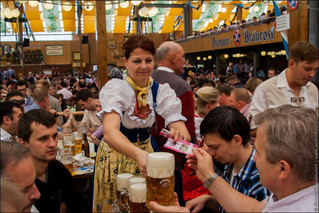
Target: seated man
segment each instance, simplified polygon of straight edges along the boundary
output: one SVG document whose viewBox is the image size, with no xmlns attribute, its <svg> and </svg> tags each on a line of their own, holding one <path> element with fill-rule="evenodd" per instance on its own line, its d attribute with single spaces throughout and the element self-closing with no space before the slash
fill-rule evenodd
<svg viewBox="0 0 319 213">
<path fill-rule="evenodd" d="M 41 196 L 34 182 L 36 177 L 35 170 L 31 157 L 29 149 L 19 144 L 6 141 L 0 141 L 1 161 L 1 207 L 0 212 L 37 212 L 37 211 L 32 204 Z M 3 198 L 2 194 L 6 187 L 8 187 L 3 181 L 2 177 L 6 177 L 9 184 L 11 183 L 15 188 L 8 189 L 13 193 L 10 198 L 10 195 L 7 190 L 7 192 Z M 17 189 L 20 191 L 12 191 Z"/>
<path fill-rule="evenodd" d="M 18 128 L 18 122 L 24 111 L 23 107 L 18 103 L 11 102 L 7 101 L 0 103 L 0 138 L 1 140 L 10 141 L 17 141 L 17 137 L 16 139 Z"/>
<path fill-rule="evenodd" d="M 88 126 L 89 132 L 92 133 L 96 131 L 102 124 L 102 123 L 98 117 L 96 115 L 98 109 L 100 109 L 97 106 L 99 102 L 99 98 L 97 97 L 95 98 L 93 94 L 90 90 L 86 89 L 82 89 L 84 90 L 80 90 L 78 94 L 76 96 L 76 100 L 82 108 L 83 109 L 85 109 L 84 115 L 82 121 L 83 122 L 85 122 Z"/>
<path fill-rule="evenodd" d="M 210 112 L 204 119 L 201 124 L 200 129 L 201 135 L 204 136 L 204 141 L 206 145 L 203 149 L 207 151 L 211 155 L 219 162 L 223 164 L 227 164 L 222 177 L 236 190 L 248 196 L 261 201 L 271 193 L 260 184 L 259 174 L 254 161 L 253 160 L 255 153 L 250 143 L 250 129 L 248 121 L 239 111 L 234 108 L 225 106 L 223 107 L 218 107 L 210 111 Z M 202 209 L 205 205 L 205 203 L 214 204 L 214 193 L 211 195 L 203 195 L 187 202 L 186 205 L 187 208 L 196 212 Z M 222 208 L 220 208 L 220 212 L 224 212 Z"/>
<path fill-rule="evenodd" d="M 235 88 L 234 91 L 233 89 L 229 98 L 229 105 L 235 108 L 239 111 L 248 119 L 248 115 L 250 107 L 251 102 L 251 98 L 247 89 L 243 88 Z"/>
<path fill-rule="evenodd" d="M 315 183 L 318 178 L 316 155 L 318 139 L 318 134 L 317 130 L 318 122 L 318 118 L 314 110 L 309 108 L 284 105 L 283 106 L 263 112 L 256 116 L 256 123 L 260 125 L 257 131 L 257 138 L 255 144 L 256 155 L 254 159 L 260 174 L 260 182 L 272 192 L 273 194 L 260 202 L 242 194 L 235 190 L 224 180 L 217 176 L 212 166 L 212 157 L 204 150 L 200 149 L 194 150 L 194 157 L 187 156 L 189 165 L 195 170 L 198 177 L 208 188 L 214 195 L 216 199 L 227 212 L 298 212 L 313 212 L 318 211 L 318 204 L 317 200 L 318 184 Z M 155 202 L 151 202 L 152 209 L 157 212 L 167 212 L 190 211 L 186 208 L 177 206 L 165 207 L 159 205 Z"/>
<path fill-rule="evenodd" d="M 36 110 L 31 110 L 22 116 L 19 122 L 18 129 L 19 142 L 29 148 L 36 172 L 36 178 L 35 182 L 41 194 L 40 199 L 35 202 L 36 208 L 41 212 L 59 212 L 66 209 L 70 212 L 83 212 L 85 213 L 90 211 L 90 207 L 88 201 L 79 191 L 74 184 L 70 172 L 65 168 L 63 164 L 56 160 L 57 148 L 57 124 L 55 118 L 48 111 L 41 109 L 34 109 Z"/>
<path fill-rule="evenodd" d="M 22 105 L 22 106 L 24 110 L 25 103 L 25 99 L 24 101 L 23 95 L 20 91 L 16 90 L 11 90 L 11 91 L 7 93 L 7 95 L 5 99 L 7 101 L 16 102 Z"/>
</svg>

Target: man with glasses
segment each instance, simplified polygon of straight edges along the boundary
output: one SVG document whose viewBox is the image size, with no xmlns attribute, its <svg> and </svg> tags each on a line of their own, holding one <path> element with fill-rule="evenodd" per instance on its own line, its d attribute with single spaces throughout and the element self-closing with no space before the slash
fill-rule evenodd
<svg viewBox="0 0 319 213">
<path fill-rule="evenodd" d="M 34 102 L 33 98 L 30 96 L 29 96 L 26 94 L 28 85 L 26 81 L 24 80 L 20 80 L 16 83 L 15 88 L 15 89 L 21 92 L 25 100 L 25 106 L 29 106 L 33 104 Z"/>
<path fill-rule="evenodd" d="M 17 141 L 16 139 L 18 128 L 18 122 L 24 111 L 23 107 L 18 103 L 10 102 L 6 101 L 0 103 L 0 138 L 1 140 L 10 141 Z"/>
<path fill-rule="evenodd" d="M 11 90 L 13 91 L 8 92 L 5 100 L 8 101 L 9 101 L 21 104 L 23 107 L 24 109 L 25 104 L 25 100 L 22 93 L 20 91 L 16 90 Z"/>
</svg>

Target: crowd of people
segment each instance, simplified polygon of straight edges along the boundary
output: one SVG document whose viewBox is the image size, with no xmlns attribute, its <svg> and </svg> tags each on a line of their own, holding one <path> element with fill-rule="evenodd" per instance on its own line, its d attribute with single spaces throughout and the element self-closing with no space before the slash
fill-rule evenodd
<svg viewBox="0 0 319 213">
<path fill-rule="evenodd" d="M 82 77 L 79 72 L 70 71 L 65 74 L 54 78 L 41 74 L 30 73 L 18 79 L 14 71 L 2 76 L 0 111 L 1 177 L 1 192 L 1 211 L 28 212 L 96 212 L 101 199 L 107 204 L 112 204 L 116 195 L 116 175 L 120 173 L 129 173 L 142 176 L 146 176 L 146 159 L 148 153 L 161 151 L 174 153 L 175 159 L 175 189 L 176 195 L 175 206 L 162 206 L 153 201 L 150 206 L 154 212 L 185 212 L 194 211 L 231 212 L 235 211 L 252 212 L 271 211 L 275 212 L 304 211 L 310 212 L 318 211 L 318 155 L 318 89 L 311 81 L 317 71 L 319 61 L 318 48 L 308 42 L 298 42 L 290 48 L 287 69 L 277 74 L 274 69 L 269 69 L 266 76 L 250 76 L 243 63 L 233 64 L 222 74 L 218 74 L 214 71 L 185 72 L 184 66 L 186 62 L 183 49 L 179 44 L 172 41 L 164 42 L 155 50 L 154 42 L 144 35 L 131 35 L 123 46 L 125 73 L 113 68 L 114 76 L 98 91 L 97 72 L 85 72 Z M 56 159 L 57 151 L 57 142 L 63 129 L 70 126 L 76 128 L 76 121 L 84 121 L 88 127 L 88 136 L 97 147 L 94 173 L 92 201 L 82 194 L 73 181 L 70 172 Z M 194 155 L 184 155 L 165 148 L 164 144 L 167 139 L 159 135 L 162 128 L 167 128 L 175 142 L 180 139 L 197 144 L 199 148 L 193 150 Z M 84 111 L 82 116 L 74 116 L 72 111 Z"/>
</svg>

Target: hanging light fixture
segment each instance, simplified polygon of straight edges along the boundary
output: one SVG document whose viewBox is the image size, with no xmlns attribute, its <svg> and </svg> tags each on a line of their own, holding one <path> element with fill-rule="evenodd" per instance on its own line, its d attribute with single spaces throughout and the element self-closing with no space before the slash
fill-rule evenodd
<svg viewBox="0 0 319 213">
<path fill-rule="evenodd" d="M 199 55 L 197 58 L 198 61 L 202 59 L 201 58 Z"/>
<path fill-rule="evenodd" d="M 123 1 L 125 2 L 121 2 L 120 5 L 122 8 L 127 8 L 129 6 L 129 2 L 127 1 Z"/>
<path fill-rule="evenodd" d="M 208 59 L 211 60 L 212 58 L 211 54 L 210 56 L 209 54 Z"/>
<path fill-rule="evenodd" d="M 18 8 L 13 8 L 15 9 L 11 10 L 11 13 L 12 17 L 18 17 L 20 14 L 20 12 Z"/>
<path fill-rule="evenodd" d="M 39 3 L 38 1 L 34 0 L 29 0 L 28 2 L 31 7 L 37 7 Z"/>
<path fill-rule="evenodd" d="M 105 10 L 111 10 L 112 8 L 113 7 L 111 2 L 107 1 L 105 1 Z"/>
<path fill-rule="evenodd" d="M 222 7 L 221 10 L 222 13 L 225 13 L 227 11 L 226 7 Z"/>
<path fill-rule="evenodd" d="M 226 59 L 230 56 L 228 54 L 224 54 L 224 58 Z"/>
<path fill-rule="evenodd" d="M 51 10 L 53 7 L 53 2 L 51 0 L 47 0 L 47 1 L 44 2 L 46 3 L 43 3 L 44 8 L 47 10 Z"/>
<path fill-rule="evenodd" d="M 259 11 L 259 9 L 260 9 L 258 5 L 255 5 L 253 8 L 253 10 L 255 13 Z"/>
<path fill-rule="evenodd" d="M 85 3 L 84 8 L 84 9 L 88 11 L 92 11 L 94 7 L 93 3 L 88 1 L 88 2 Z"/>
<path fill-rule="evenodd" d="M 132 3 L 131 4 L 135 6 L 137 6 L 143 1 L 141 0 L 134 0 L 130 2 Z"/>
<path fill-rule="evenodd" d="M 154 7 L 152 7 L 148 12 L 149 16 L 152 17 L 156 15 L 157 15 L 158 11 L 158 8 Z"/>
<path fill-rule="evenodd" d="M 266 55 L 266 51 L 261 51 L 260 55 L 261 53 L 261 56 L 265 56 Z"/>
<path fill-rule="evenodd" d="M 67 11 L 71 11 L 72 7 L 72 4 L 69 2 L 64 2 L 62 5 L 63 10 Z"/>
<path fill-rule="evenodd" d="M 11 12 L 10 8 L 6 7 L 2 10 L 4 16 L 8 18 L 12 18 Z"/>
<path fill-rule="evenodd" d="M 138 13 L 139 13 L 140 16 L 145 17 L 147 16 L 149 11 L 147 7 L 144 7 L 140 9 Z"/>
<path fill-rule="evenodd" d="M 203 60 L 206 61 L 208 59 L 205 57 L 203 57 Z"/>
</svg>

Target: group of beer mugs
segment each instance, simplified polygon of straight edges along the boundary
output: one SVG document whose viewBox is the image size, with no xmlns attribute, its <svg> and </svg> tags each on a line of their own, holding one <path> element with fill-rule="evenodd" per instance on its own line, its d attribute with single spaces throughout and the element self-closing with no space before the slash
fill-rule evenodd
<svg viewBox="0 0 319 213">
<path fill-rule="evenodd" d="M 150 206 L 150 201 L 155 201 L 161 205 L 165 206 L 174 205 L 174 187 L 175 183 L 174 174 L 175 162 L 174 155 L 170 153 L 162 152 L 157 152 L 153 153 L 149 153 L 147 157 L 147 161 L 146 165 L 147 173 L 146 179 L 141 177 L 133 177 L 133 174 L 126 173 L 118 174 L 116 178 L 117 198 L 119 207 L 122 212 L 149 212 Z"/>
<path fill-rule="evenodd" d="M 134 177 L 133 174 L 127 173 L 121 173 L 123 174 L 118 174 L 116 178 L 117 198 L 119 209 L 122 212 L 148 212 L 148 209 L 146 207 L 146 182 L 145 178 L 141 177 Z"/>
</svg>

